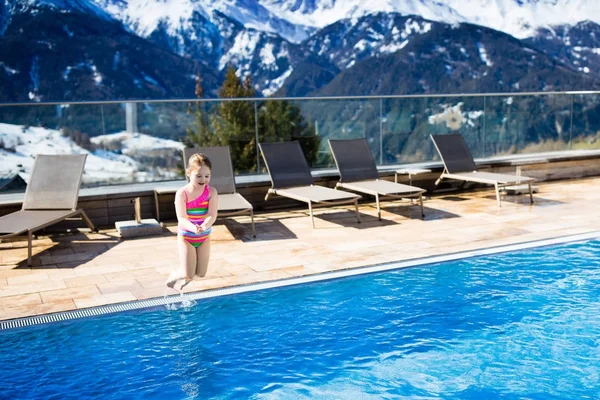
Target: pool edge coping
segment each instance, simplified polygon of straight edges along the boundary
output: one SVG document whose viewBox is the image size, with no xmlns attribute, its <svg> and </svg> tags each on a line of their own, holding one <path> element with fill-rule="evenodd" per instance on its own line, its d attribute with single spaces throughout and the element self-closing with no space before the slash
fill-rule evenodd
<svg viewBox="0 0 600 400">
<path fill-rule="evenodd" d="M 435 264 L 462 259 L 528 249 L 553 245 L 596 239 L 600 238 L 600 230 L 595 231 L 505 245 L 501 245 L 478 249 L 421 257 L 405 260 L 388 262 L 319 273 L 296 277 L 210 289 L 178 295 L 131 301 L 86 308 L 5 320 L 0 320 L 0 331 L 96 316 L 181 303 L 187 300 L 197 300 L 224 296 L 256 291 L 343 278 L 347 277 Z"/>
</svg>

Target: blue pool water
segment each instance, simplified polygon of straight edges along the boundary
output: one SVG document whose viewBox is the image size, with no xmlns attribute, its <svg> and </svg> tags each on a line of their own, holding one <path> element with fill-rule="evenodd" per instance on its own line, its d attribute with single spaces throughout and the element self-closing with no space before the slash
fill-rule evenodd
<svg viewBox="0 0 600 400">
<path fill-rule="evenodd" d="M 164 308 L 103 316 L 0 332 L 0 398 L 154 398 L 379 399 L 383 398 L 508 399 L 569 399 L 600 398 L 600 241 L 585 242 L 468 259 L 435 265 L 202 300 L 192 307 L 169 310 Z"/>
</svg>

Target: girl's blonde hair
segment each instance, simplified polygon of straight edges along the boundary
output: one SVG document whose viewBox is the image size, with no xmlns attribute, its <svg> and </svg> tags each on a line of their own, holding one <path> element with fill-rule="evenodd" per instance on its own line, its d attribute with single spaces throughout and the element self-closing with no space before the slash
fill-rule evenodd
<svg viewBox="0 0 600 400">
<path fill-rule="evenodd" d="M 191 156 L 188 161 L 188 166 L 186 170 L 187 175 L 189 176 L 193 170 L 199 170 L 203 166 L 205 166 L 212 170 L 212 164 L 208 156 L 203 153 L 196 153 Z"/>
</svg>

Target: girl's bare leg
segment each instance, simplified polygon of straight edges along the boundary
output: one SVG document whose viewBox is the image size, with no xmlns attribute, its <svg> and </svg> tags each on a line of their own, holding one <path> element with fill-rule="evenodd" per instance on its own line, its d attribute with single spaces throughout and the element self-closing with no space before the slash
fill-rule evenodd
<svg viewBox="0 0 600 400">
<path fill-rule="evenodd" d="M 210 234 L 202 245 L 196 249 L 197 253 L 197 263 L 195 273 L 196 277 L 202 278 L 206 275 L 208 267 L 210 255 L 210 246 L 211 248 Z"/>
<path fill-rule="evenodd" d="M 196 249 L 191 244 L 187 242 L 180 236 L 177 237 L 180 262 L 180 267 L 172 272 L 167 280 L 166 285 L 171 288 L 175 287 L 176 282 L 180 280 L 191 281 L 195 274 L 197 260 Z"/>
<path fill-rule="evenodd" d="M 179 288 L 180 291 L 196 277 L 202 278 L 206 275 L 209 261 L 210 253 L 210 235 L 199 247 L 195 249 L 195 259 L 196 261 L 195 270 L 190 276 L 189 272 L 185 280 Z"/>
</svg>

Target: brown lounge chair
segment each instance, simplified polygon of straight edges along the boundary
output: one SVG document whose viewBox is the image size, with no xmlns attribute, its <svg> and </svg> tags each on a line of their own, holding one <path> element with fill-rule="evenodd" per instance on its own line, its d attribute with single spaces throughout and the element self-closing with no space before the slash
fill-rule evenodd
<svg viewBox="0 0 600 400">
<path fill-rule="evenodd" d="M 424 217 L 422 195 L 426 190 L 416 187 L 379 179 L 379 174 L 377 170 L 376 163 L 367 142 L 363 137 L 359 139 L 335 140 L 330 139 L 329 144 L 340 176 L 340 180 L 335 187 L 337 187 L 368 194 L 375 196 L 378 216 L 381 220 L 380 196 L 384 196 L 397 199 L 406 198 L 418 198 L 421 210 L 421 216 Z"/>
<path fill-rule="evenodd" d="M 358 210 L 358 201 L 362 196 L 313 184 L 313 179 L 308 164 L 298 141 L 291 142 L 267 143 L 258 143 L 272 182 L 272 187 L 268 190 L 265 201 L 273 194 L 297 200 L 308 204 L 312 225 L 314 229 L 313 207 L 337 205 L 354 203 L 356 212 L 357 222 L 360 223 L 360 218 Z"/>
<path fill-rule="evenodd" d="M 190 157 L 196 153 L 202 153 L 206 154 L 212 163 L 212 167 L 210 185 L 214 187 L 218 192 L 218 218 L 223 217 L 227 217 L 245 214 L 249 214 L 251 219 L 252 231 L 253 237 L 256 237 L 253 212 L 253 206 L 240 194 L 236 192 L 235 180 L 229 146 L 223 146 L 221 147 L 198 147 L 186 148 L 183 150 L 184 164 L 185 168 Z"/>
<path fill-rule="evenodd" d="M 86 157 L 86 153 L 82 155 L 37 155 L 26 191 L 21 210 L 4 216 L 0 217 L 0 239 L 19 235 L 27 232 L 28 238 L 28 253 L 27 266 L 32 264 L 32 236 L 33 232 L 71 217 L 78 215 L 93 232 L 96 228 L 82 209 L 77 209 L 78 195 Z"/>
<path fill-rule="evenodd" d="M 435 183 L 437 186 L 442 179 L 453 179 L 480 183 L 494 185 L 498 207 L 501 207 L 500 188 L 512 185 L 527 184 L 529 189 L 530 199 L 530 203 L 533 204 L 533 198 L 532 183 L 536 179 L 524 176 L 477 171 L 477 166 L 461 134 L 446 134 L 444 135 L 430 135 L 444 165 L 444 171 Z"/>
</svg>

